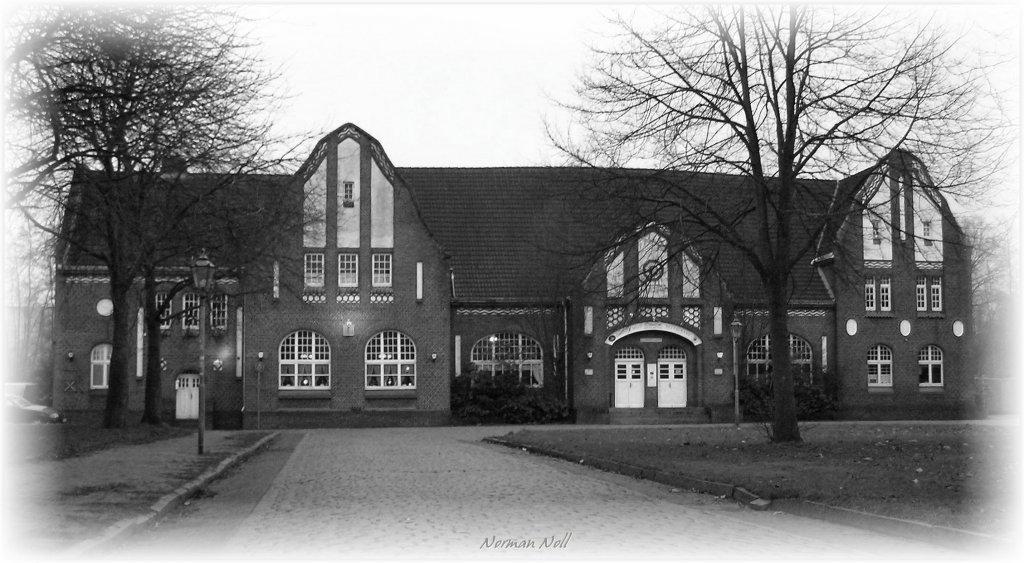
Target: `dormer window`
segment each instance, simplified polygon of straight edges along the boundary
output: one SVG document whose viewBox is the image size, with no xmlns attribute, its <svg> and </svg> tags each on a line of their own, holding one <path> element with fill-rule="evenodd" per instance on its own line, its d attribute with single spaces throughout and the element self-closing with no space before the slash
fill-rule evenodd
<svg viewBox="0 0 1024 563">
<path fill-rule="evenodd" d="M 354 207 L 354 182 L 350 181 L 344 181 L 343 184 L 343 207 Z"/>
</svg>

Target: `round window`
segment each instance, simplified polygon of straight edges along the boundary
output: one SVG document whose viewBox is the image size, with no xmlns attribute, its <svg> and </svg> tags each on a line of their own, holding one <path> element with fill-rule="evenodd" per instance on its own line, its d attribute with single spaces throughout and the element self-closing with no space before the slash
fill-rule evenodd
<svg viewBox="0 0 1024 563">
<path fill-rule="evenodd" d="M 110 299 L 105 298 L 98 301 L 96 306 L 96 310 L 98 314 L 104 317 L 107 317 L 111 315 L 113 310 L 113 305 Z"/>
</svg>

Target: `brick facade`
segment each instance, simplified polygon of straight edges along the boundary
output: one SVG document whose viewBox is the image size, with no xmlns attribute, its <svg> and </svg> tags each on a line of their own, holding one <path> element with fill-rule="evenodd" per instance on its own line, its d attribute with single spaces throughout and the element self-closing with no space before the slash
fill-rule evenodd
<svg viewBox="0 0 1024 563">
<path fill-rule="evenodd" d="M 304 166 L 280 188 L 305 192 L 306 228 L 281 242 L 274 263 L 251 269 L 259 279 L 222 280 L 221 290 L 228 295 L 226 328 L 207 339 L 207 419 L 214 428 L 411 425 L 448 424 L 451 378 L 474 371 L 472 348 L 497 334 L 514 335 L 540 347 L 544 392 L 567 403 L 577 422 L 613 423 L 625 416 L 672 414 L 686 420 L 732 420 L 734 347 L 728 323 L 740 318 L 745 328 L 737 347 L 740 375 L 746 376 L 748 347 L 768 332 L 765 306 L 745 267 L 728 254 L 691 284 L 691 265 L 674 259 L 651 275 L 663 275 L 664 292 L 647 294 L 633 282 L 618 293 L 608 291 L 608 260 L 571 274 L 541 248 L 557 237 L 559 207 L 542 197 L 583 173 L 569 169 L 395 169 L 375 138 L 348 124 L 321 140 Z M 923 263 L 912 228 L 893 238 L 891 261 L 867 260 L 861 212 L 851 212 L 811 266 L 793 274 L 802 283 L 791 304 L 789 331 L 809 348 L 814 383 L 838 400 L 848 418 L 957 417 L 970 415 L 975 395 L 964 352 L 970 335 L 952 327 L 956 321 L 970 328 L 970 259 L 961 232 L 940 197 L 943 261 Z M 111 339 L 110 319 L 96 312 L 108 289 L 101 272 L 62 264 L 56 288 L 54 404 L 81 419 L 103 410 L 106 391 L 90 388 L 91 350 Z M 199 341 L 175 319 L 162 339 L 164 416 L 173 420 L 183 394 L 174 385 L 180 376 L 198 373 Z M 877 343 L 892 349 L 892 386 L 868 386 L 866 354 Z M 941 385 L 920 386 L 918 355 L 929 344 L 943 350 Z M 639 389 L 617 383 L 616 353 L 629 348 L 642 354 Z M 917 279 L 941 277 L 942 310 L 917 311 Z M 891 303 L 886 311 L 865 311 L 864 279 L 888 279 Z M 623 249 L 622 278 L 636 281 L 652 262 L 641 260 L 649 250 L 634 246 Z M 367 348 L 382 333 L 408 344 L 397 368 L 388 354 Z M 144 380 L 135 376 L 136 351 L 132 349 L 131 410 L 142 412 Z M 891 212 L 912 221 L 914 197 L 903 191 L 906 205 L 890 203 Z M 379 283 L 376 255 L 390 255 L 390 283 Z M 344 253 L 346 264 L 359 264 L 343 282 L 338 267 Z M 389 369 L 405 383 L 414 374 L 414 385 L 387 384 Z M 327 343 L 315 348 L 287 348 L 300 341 Z M 850 320 L 858 325 L 853 335 L 846 330 Z M 317 255 L 307 272 L 307 255 Z"/>
</svg>

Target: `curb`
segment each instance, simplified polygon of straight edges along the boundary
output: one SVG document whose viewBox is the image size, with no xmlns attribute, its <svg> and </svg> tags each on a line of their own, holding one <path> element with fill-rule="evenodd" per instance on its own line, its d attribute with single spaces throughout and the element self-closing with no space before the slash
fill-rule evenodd
<svg viewBox="0 0 1024 563">
<path fill-rule="evenodd" d="M 769 509 L 799 516 L 817 519 L 899 537 L 937 544 L 953 549 L 992 550 L 1013 548 L 1013 544 L 1004 538 L 953 528 L 894 518 L 797 499 L 762 499 L 743 487 L 695 478 L 679 474 L 597 458 L 581 459 L 564 452 L 544 447 L 529 446 L 495 437 L 483 438 L 486 442 L 589 466 L 601 470 L 652 481 L 700 493 L 705 493 L 732 499 L 738 503 L 754 510 L 764 511 Z"/>
<path fill-rule="evenodd" d="M 249 457 L 280 434 L 274 431 L 247 448 L 229 456 L 213 468 L 207 470 L 194 479 L 162 497 L 149 507 L 146 514 L 125 519 L 110 525 L 95 538 L 78 543 L 62 553 L 60 558 L 78 558 L 141 527 L 163 516 L 187 498 L 206 486 L 225 471 Z"/>
</svg>

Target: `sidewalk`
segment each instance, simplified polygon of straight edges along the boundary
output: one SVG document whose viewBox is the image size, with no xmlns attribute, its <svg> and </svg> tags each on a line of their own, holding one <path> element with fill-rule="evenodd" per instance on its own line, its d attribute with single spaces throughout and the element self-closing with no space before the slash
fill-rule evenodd
<svg viewBox="0 0 1024 563">
<path fill-rule="evenodd" d="M 61 557 L 85 554 L 91 546 L 161 514 L 204 485 L 225 469 L 252 453 L 277 435 L 266 431 L 210 431 L 205 434 L 205 455 L 198 456 L 196 435 L 138 445 L 115 447 L 83 456 L 56 461 L 5 461 L 3 469 L 3 516 L 6 550 Z"/>
</svg>

